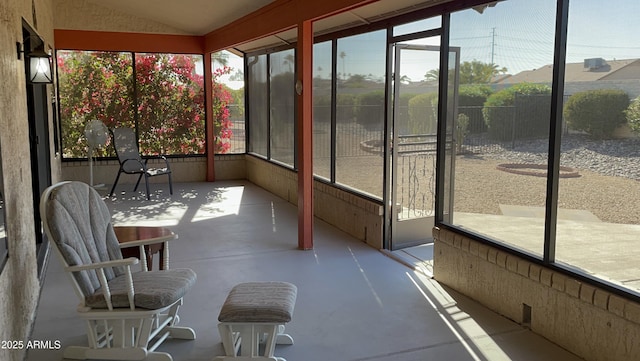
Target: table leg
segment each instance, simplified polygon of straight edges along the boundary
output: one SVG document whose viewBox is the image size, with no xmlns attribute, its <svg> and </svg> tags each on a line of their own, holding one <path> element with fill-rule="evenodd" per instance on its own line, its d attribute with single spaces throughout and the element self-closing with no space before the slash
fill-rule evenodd
<svg viewBox="0 0 640 361">
<path fill-rule="evenodd" d="M 148 271 L 152 271 L 153 267 L 153 254 L 151 249 L 149 246 L 145 246 L 145 253 L 147 262 L 148 270 Z"/>
</svg>

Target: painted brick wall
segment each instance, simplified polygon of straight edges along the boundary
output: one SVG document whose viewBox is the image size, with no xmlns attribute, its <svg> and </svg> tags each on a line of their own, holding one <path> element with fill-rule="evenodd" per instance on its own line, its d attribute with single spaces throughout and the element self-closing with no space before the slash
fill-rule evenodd
<svg viewBox="0 0 640 361">
<path fill-rule="evenodd" d="M 207 170 L 206 158 L 202 157 L 188 157 L 186 158 L 169 158 L 173 182 L 202 182 L 206 181 L 206 168 Z M 215 156 L 215 166 L 216 180 L 233 180 L 246 178 L 245 159 L 245 154 L 236 154 L 234 155 L 219 155 Z M 94 184 L 102 183 L 112 185 L 118 172 L 119 166 L 117 160 L 109 160 L 107 161 L 97 161 L 93 163 L 93 168 Z M 88 161 L 75 161 L 62 163 L 62 180 L 75 180 L 89 183 L 89 165 Z M 134 184 L 137 180 L 137 176 L 123 174 L 119 180 L 119 184 Z M 150 182 L 155 183 L 167 183 L 166 177 L 159 176 L 150 178 Z M 158 160 L 149 161 L 149 167 L 161 167 L 164 163 Z"/>
<path fill-rule="evenodd" d="M 383 232 L 383 215 L 381 203 L 369 200 L 325 183 L 314 181 L 314 215 L 319 218 L 376 248 L 382 248 Z M 293 204 L 297 204 L 297 174 L 293 171 L 253 156 L 247 156 L 247 179 L 257 185 L 277 195 Z"/>
<path fill-rule="evenodd" d="M 589 361 L 628 361 L 640 359 L 640 304 L 627 300 L 586 283 L 465 237 L 448 230 L 434 228 L 434 279 L 476 300 L 491 309 L 519 323 L 530 323 L 531 330 Z M 525 306 L 531 308 L 531 321 L 523 319 Z"/>
</svg>

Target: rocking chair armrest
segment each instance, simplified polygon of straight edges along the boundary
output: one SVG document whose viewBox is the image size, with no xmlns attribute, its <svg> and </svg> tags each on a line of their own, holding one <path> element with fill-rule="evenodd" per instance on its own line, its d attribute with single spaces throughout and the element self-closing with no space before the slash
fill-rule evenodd
<svg viewBox="0 0 640 361">
<path fill-rule="evenodd" d="M 83 265 L 71 266 L 65 267 L 65 270 L 71 272 L 75 272 L 87 270 L 108 268 L 111 267 L 116 267 L 129 266 L 133 265 L 138 264 L 139 260 L 133 257 L 124 259 L 107 261 Z"/>
<path fill-rule="evenodd" d="M 169 237 L 163 237 L 151 239 L 144 239 L 132 241 L 128 241 L 123 243 L 120 243 L 119 246 L 121 249 L 126 248 L 140 246 L 151 245 L 161 243 L 163 243 L 174 240 L 178 238 L 177 234 L 174 234 Z"/>
<path fill-rule="evenodd" d="M 127 294 L 129 302 L 129 307 L 131 310 L 135 309 L 134 299 L 135 293 L 130 266 L 138 263 L 139 261 L 137 258 L 131 257 L 130 258 L 100 262 L 85 265 L 65 267 L 65 270 L 73 272 L 96 269 L 99 282 L 102 287 L 103 293 L 107 307 L 111 311 L 113 310 L 113 306 L 111 298 L 111 293 L 108 282 L 105 276 L 104 269 L 111 267 L 120 267 L 124 266 L 127 288 Z"/>
</svg>

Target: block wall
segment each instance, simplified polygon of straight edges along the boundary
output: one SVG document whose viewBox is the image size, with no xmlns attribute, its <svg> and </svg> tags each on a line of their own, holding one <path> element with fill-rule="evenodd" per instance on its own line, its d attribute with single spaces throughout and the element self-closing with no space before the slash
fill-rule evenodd
<svg viewBox="0 0 640 361">
<path fill-rule="evenodd" d="M 435 241 L 434 250 L 434 279 L 476 300 L 487 307 L 517 322 L 588 361 L 623 361 L 640 360 L 640 304 L 631 301 L 566 275 L 468 238 L 449 230 L 435 228 L 433 232 Z"/>
<path fill-rule="evenodd" d="M 174 183 L 187 182 L 202 182 L 206 181 L 207 161 L 205 157 L 187 157 L 183 158 L 168 158 L 172 172 L 172 178 Z M 236 155 L 220 155 L 215 157 L 215 170 L 216 180 L 226 180 L 245 179 L 246 175 L 244 154 Z M 119 163 L 115 160 L 100 161 L 93 162 L 93 174 L 94 184 L 102 184 L 112 185 L 119 170 Z M 62 162 L 62 180 L 75 180 L 89 183 L 90 175 L 88 161 Z M 122 174 L 118 184 L 135 184 L 138 176 L 132 175 Z M 163 176 L 149 178 L 151 183 L 167 183 L 167 178 Z M 160 167 L 164 166 L 164 162 L 159 160 L 153 160 L 148 163 L 149 167 Z"/>
<path fill-rule="evenodd" d="M 356 238 L 361 240 L 374 247 L 380 249 L 383 245 L 383 211 L 382 204 L 359 196 L 325 183 L 314 181 L 314 215 Z M 285 168 L 253 156 L 247 156 L 246 168 L 247 179 L 253 183 L 271 192 L 293 204 L 297 204 L 297 173 L 290 169 Z"/>
</svg>

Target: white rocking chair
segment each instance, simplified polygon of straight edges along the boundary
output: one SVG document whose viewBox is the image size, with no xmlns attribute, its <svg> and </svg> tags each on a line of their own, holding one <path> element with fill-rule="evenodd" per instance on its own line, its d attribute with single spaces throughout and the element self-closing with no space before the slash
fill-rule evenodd
<svg viewBox="0 0 640 361">
<path fill-rule="evenodd" d="M 82 182 L 61 182 L 46 189 L 41 197 L 40 208 L 44 229 L 61 259 L 80 301 L 78 314 L 86 323 L 89 346 L 67 346 L 64 351 L 64 357 L 70 359 L 139 360 L 172 361 L 172 355 L 154 350 L 168 337 L 194 340 L 196 335 L 192 328 L 176 326 L 179 319 L 177 312 L 183 297 L 195 282 L 197 276 L 191 269 L 177 269 L 158 271 L 132 272 L 130 266 L 139 263 L 137 258 L 123 259 L 111 222 L 111 216 L 105 203 L 94 189 Z"/>
</svg>

